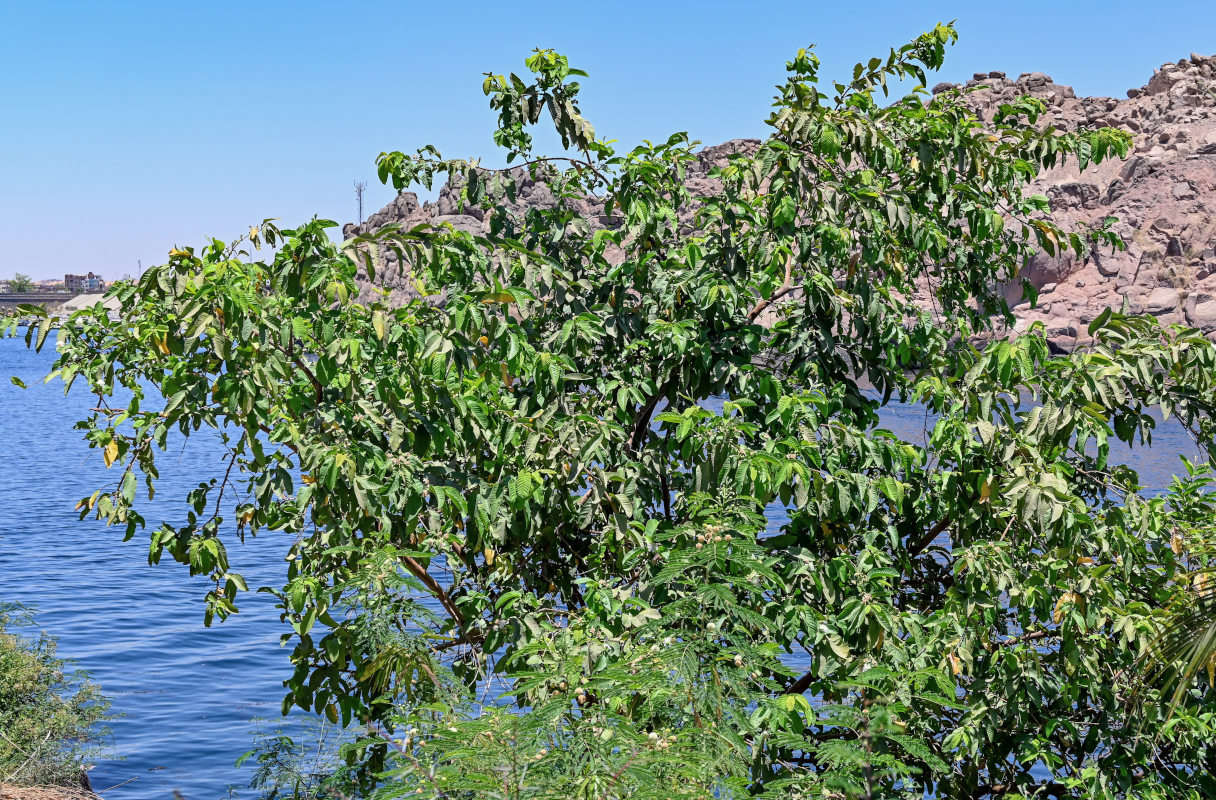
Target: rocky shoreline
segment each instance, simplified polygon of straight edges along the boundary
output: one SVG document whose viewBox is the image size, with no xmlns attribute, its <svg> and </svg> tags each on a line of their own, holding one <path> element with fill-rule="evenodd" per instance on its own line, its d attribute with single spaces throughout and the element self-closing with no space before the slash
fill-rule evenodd
<svg viewBox="0 0 1216 800">
<path fill-rule="evenodd" d="M 1054 348 L 1065 352 L 1087 343 L 1086 325 L 1107 307 L 1120 308 L 1126 299 L 1133 313 L 1149 313 L 1166 322 L 1194 326 L 1216 341 L 1216 57 L 1192 56 L 1160 67 L 1143 87 L 1130 89 L 1126 98 L 1078 97 L 1072 88 L 1036 71 L 1011 80 L 1002 72 L 981 73 L 962 85 L 978 113 L 990 120 L 1000 104 L 1027 94 L 1045 100 L 1049 110 L 1040 123 L 1062 129 L 1107 126 L 1128 130 L 1134 137 L 1134 151 L 1126 161 L 1112 160 L 1079 173 L 1073 161 L 1040 175 L 1029 189 L 1050 198 L 1053 215 L 1064 227 L 1087 226 L 1113 215 L 1114 229 L 1128 245 L 1125 251 L 1096 250 L 1083 260 L 1068 252 L 1052 257 L 1040 252 L 1022 274 L 1040 291 L 1037 306 L 1023 301 L 1020 285 L 1005 290 L 1017 318 L 1015 332 L 1041 321 Z M 487 230 L 479 209 L 459 209 L 459 186 L 446 185 L 434 202 L 420 203 L 416 193 L 404 192 L 361 225 L 347 224 L 343 230 L 346 239 L 387 224 L 447 223 L 479 235 Z M 688 172 L 688 185 L 694 194 L 713 191 L 715 182 L 707 173 L 734 153 L 756 147 L 757 140 L 736 140 L 704 148 Z M 389 287 L 399 296 L 409 296 L 410 282 L 397 269 L 393 252 L 384 255 L 376 285 Z M 546 206 L 554 202 L 546 186 L 520 180 L 519 205 Z M 602 204 L 589 197 L 579 211 L 595 223 L 602 215 Z M 374 286 L 363 276 L 365 299 L 371 298 Z M 943 82 L 932 89 L 936 94 L 957 87 Z"/>
</svg>

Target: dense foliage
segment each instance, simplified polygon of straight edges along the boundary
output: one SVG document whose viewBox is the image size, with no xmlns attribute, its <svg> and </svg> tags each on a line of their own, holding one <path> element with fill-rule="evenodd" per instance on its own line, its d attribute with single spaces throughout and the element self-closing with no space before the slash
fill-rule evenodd
<svg viewBox="0 0 1216 800">
<path fill-rule="evenodd" d="M 320 220 L 283 232 L 265 223 L 241 243 L 172 251 L 169 262 L 111 290 L 122 311 L 115 321 L 100 307 L 74 314 L 60 335 L 56 377 L 88 382 L 99 409 L 80 426 L 117 478 L 81 503 L 81 511 L 150 538 L 150 561 L 168 555 L 210 581 L 206 617 L 233 614 L 246 586 L 229 554 L 238 537 L 273 534 L 294 540 L 278 597 L 293 648 L 285 702 L 372 732 L 352 753 L 389 770 L 384 794 L 444 797 L 997 797 L 1195 797 L 1212 794 L 1214 695 L 1201 675 L 1168 723 L 1169 691 L 1148 686 L 1139 719 L 1126 711 L 1140 657 L 1192 568 L 1178 532 L 1213 526 L 1211 508 L 1196 501 L 1203 465 L 1166 498 L 1145 495 L 1133 470 L 1108 460 L 1110 440 L 1148 443 L 1162 413 L 1212 445 L 1216 348 L 1198 333 L 1110 311 L 1090 326 L 1094 342 L 1070 355 L 1052 354 L 1040 329 L 1012 338 L 1003 291 L 1035 250 L 1119 245 L 1106 230 L 1060 231 L 1026 182 L 1067 157 L 1081 166 L 1127 152 L 1125 132 L 1039 129 L 1040 101 L 1028 98 L 979 120 L 960 89 L 927 96 L 924 71 L 938 68 L 955 31 L 942 25 L 835 83 L 821 84 L 815 54 L 800 50 L 776 99 L 767 140 L 715 172 L 716 189 L 695 199 L 683 183 L 697 144 L 683 134 L 621 152 L 597 134 L 578 108 L 579 72 L 550 50 L 527 59 L 532 78 L 489 75 L 484 84 L 512 170 L 442 158 L 434 148 L 380 156 L 380 177 L 399 188 L 457 176 L 464 202 L 491 221 L 484 238 L 442 225 L 383 230 L 337 246 Z M 190 492 L 182 520 L 145 520 L 140 496 L 153 490 L 170 432 L 218 431 L 229 450 L 216 477 Z M 392 247 L 411 271 L 419 295 L 400 305 L 355 302 L 359 269 L 375 272 L 375 250 Z M 907 442 L 878 427 L 878 409 L 897 398 L 926 406 L 926 438 Z M 534 153 L 529 128 L 549 115 L 566 149 L 553 158 Z M 524 174 L 552 191 L 551 208 L 515 204 Z M 589 196 L 603 202 L 602 228 L 577 211 Z M 917 88 L 893 103 L 885 95 L 904 80 Z M 929 289 L 932 310 L 909 299 Z M 40 347 L 47 324 L 28 333 Z"/>
<path fill-rule="evenodd" d="M 106 705 L 93 686 L 56 656 L 54 640 L 42 633 L 33 638 L 16 633 L 13 629 L 29 626 L 30 616 L 19 606 L 0 602 L 0 783 L 79 786 L 84 759 L 91 753 L 99 732 L 95 725 L 105 718 Z"/>
</svg>

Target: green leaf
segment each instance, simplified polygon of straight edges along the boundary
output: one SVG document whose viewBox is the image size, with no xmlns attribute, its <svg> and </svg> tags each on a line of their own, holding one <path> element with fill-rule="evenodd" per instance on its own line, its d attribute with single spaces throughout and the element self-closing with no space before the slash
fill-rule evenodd
<svg viewBox="0 0 1216 800">
<path fill-rule="evenodd" d="M 774 210 L 772 222 L 774 228 L 783 227 L 792 223 L 796 217 L 797 211 L 797 204 L 793 197 L 787 195 L 780 198 Z"/>
</svg>

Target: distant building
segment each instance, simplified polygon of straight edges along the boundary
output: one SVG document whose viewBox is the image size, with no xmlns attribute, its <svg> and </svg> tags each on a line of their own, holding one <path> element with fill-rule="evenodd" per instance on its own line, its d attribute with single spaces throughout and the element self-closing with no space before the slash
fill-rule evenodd
<svg viewBox="0 0 1216 800">
<path fill-rule="evenodd" d="M 11 291 L 10 284 L 9 280 L 5 279 L 0 279 L 0 293 L 8 293 Z"/>
<path fill-rule="evenodd" d="M 78 275 L 66 274 L 63 283 L 67 290 L 73 292 L 93 292 L 105 289 L 106 285 L 105 281 L 98 275 L 90 272 L 86 275 Z"/>
<path fill-rule="evenodd" d="M 33 282 L 35 290 L 39 292 L 57 292 L 66 291 L 64 283 L 61 281 L 50 279 L 46 279 Z"/>
</svg>

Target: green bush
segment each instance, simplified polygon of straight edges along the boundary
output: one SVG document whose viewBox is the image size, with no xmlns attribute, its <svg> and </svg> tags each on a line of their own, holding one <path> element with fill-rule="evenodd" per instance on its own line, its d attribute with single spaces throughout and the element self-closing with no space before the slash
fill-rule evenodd
<svg viewBox="0 0 1216 800">
<path fill-rule="evenodd" d="M 43 632 L 31 638 L 11 632 L 10 627 L 24 626 L 31 620 L 28 610 L 19 605 L 0 603 L 0 781 L 30 785 L 78 785 L 85 760 L 93 751 L 98 732 L 96 725 L 106 717 L 107 703 L 81 672 L 69 671 L 67 662 L 56 656 L 56 642 Z"/>
</svg>

